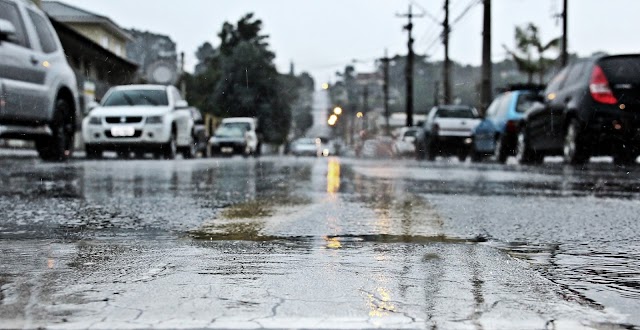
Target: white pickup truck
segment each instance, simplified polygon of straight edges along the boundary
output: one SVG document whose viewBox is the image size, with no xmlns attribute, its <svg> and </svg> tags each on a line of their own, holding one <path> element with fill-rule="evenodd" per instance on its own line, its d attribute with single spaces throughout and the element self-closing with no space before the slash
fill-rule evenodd
<svg viewBox="0 0 640 330">
<path fill-rule="evenodd" d="M 422 126 L 420 127 L 416 136 L 416 149 L 417 159 L 423 159 L 434 160 L 437 155 L 447 156 L 456 155 L 461 161 L 465 161 L 470 152 L 473 140 L 472 135 L 474 129 L 480 124 L 481 120 L 476 109 L 470 106 L 458 105 L 445 105 L 432 108 Z"/>
<path fill-rule="evenodd" d="M 258 123 L 257 118 L 245 117 L 231 117 L 223 119 L 219 127 L 209 141 L 210 152 L 212 156 L 219 155 L 228 155 L 239 154 L 245 156 L 253 155 L 256 156 L 260 155 L 261 143 L 257 133 Z"/>
</svg>

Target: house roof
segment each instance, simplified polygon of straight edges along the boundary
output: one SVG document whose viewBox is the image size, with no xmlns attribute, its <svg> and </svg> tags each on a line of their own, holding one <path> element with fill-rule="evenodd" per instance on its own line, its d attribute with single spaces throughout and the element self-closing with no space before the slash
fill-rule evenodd
<svg viewBox="0 0 640 330">
<path fill-rule="evenodd" d="M 49 16 L 62 23 L 72 23 L 97 24 L 102 26 L 109 31 L 114 34 L 131 42 L 132 38 L 124 29 L 120 27 L 109 18 L 105 16 L 99 15 L 71 5 L 58 1 L 44 1 L 42 4 L 42 10 L 46 12 Z"/>
</svg>

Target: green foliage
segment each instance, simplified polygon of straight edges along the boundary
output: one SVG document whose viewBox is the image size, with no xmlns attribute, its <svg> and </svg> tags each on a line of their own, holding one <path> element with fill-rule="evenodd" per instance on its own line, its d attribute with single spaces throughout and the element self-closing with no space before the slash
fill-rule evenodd
<svg viewBox="0 0 640 330">
<path fill-rule="evenodd" d="M 538 75 L 539 83 L 543 83 L 545 73 L 554 65 L 555 60 L 544 56 L 549 50 L 557 50 L 561 44 L 561 39 L 557 38 L 553 39 L 545 44 L 541 40 L 539 36 L 539 30 L 533 23 L 529 23 L 526 27 L 516 27 L 515 32 L 515 37 L 516 51 L 511 50 L 504 46 L 505 50 L 510 54 L 521 72 L 526 73 L 528 77 L 528 83 L 532 83 L 534 75 Z"/>
<path fill-rule="evenodd" d="M 262 21 L 254 18 L 253 14 L 246 14 L 235 25 L 225 21 L 218 35 L 221 45 L 217 48 L 205 42 L 196 53 L 199 62 L 194 75 L 187 78 L 189 102 L 206 112 L 221 117 L 258 117 L 259 127 L 265 142 L 278 144 L 286 141 L 291 126 L 292 116 L 292 108 L 298 100 L 300 86 L 313 87 L 313 79 L 309 76 L 298 78 L 279 74 L 273 62 L 275 55 L 269 48 L 268 36 L 261 34 Z"/>
</svg>

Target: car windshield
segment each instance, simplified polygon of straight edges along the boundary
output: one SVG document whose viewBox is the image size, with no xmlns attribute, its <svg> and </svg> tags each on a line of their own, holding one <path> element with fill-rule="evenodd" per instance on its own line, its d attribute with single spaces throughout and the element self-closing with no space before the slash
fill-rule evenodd
<svg viewBox="0 0 640 330">
<path fill-rule="evenodd" d="M 467 118 L 469 119 L 478 117 L 471 108 L 460 108 L 442 108 L 437 110 L 435 117 L 440 118 Z"/>
<path fill-rule="evenodd" d="M 537 102 L 539 102 L 539 97 L 534 93 L 523 93 L 518 96 L 516 110 L 519 113 L 523 113 L 527 111 L 531 106 Z"/>
<path fill-rule="evenodd" d="M 168 99 L 166 91 L 162 90 L 116 90 L 109 94 L 107 98 L 103 102 L 102 106 L 106 107 L 123 106 L 168 106 Z"/>
<path fill-rule="evenodd" d="M 640 0 L 0 0 L 0 329 L 413 329 L 476 330 L 545 329 L 640 330 Z"/>
<path fill-rule="evenodd" d="M 236 128 L 241 130 L 248 131 L 251 129 L 251 124 L 242 122 L 226 122 L 228 123 L 223 123 L 223 126 L 231 128 Z"/>
<path fill-rule="evenodd" d="M 296 143 L 300 145 L 314 145 L 316 144 L 316 140 L 311 138 L 306 138 L 308 139 L 302 139 L 296 140 Z"/>
<path fill-rule="evenodd" d="M 231 138 L 244 137 L 244 135 L 246 131 L 241 128 L 242 127 L 232 126 L 228 126 L 224 125 L 226 126 L 221 126 L 217 131 L 216 129 L 215 135 L 216 137 L 225 138 Z"/>
</svg>

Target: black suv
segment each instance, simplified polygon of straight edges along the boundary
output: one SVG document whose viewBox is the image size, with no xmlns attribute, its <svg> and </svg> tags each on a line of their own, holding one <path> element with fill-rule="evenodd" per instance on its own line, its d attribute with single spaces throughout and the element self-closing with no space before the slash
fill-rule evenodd
<svg viewBox="0 0 640 330">
<path fill-rule="evenodd" d="M 566 162 L 572 164 L 582 164 L 588 161 L 591 156 L 613 156 L 616 164 L 633 164 L 640 153 L 640 55 L 619 55 L 615 56 L 601 56 L 579 61 L 565 68 L 553 78 L 539 100 L 526 112 L 518 137 L 517 157 L 520 163 L 541 163 L 546 155 L 563 155 Z"/>
</svg>

